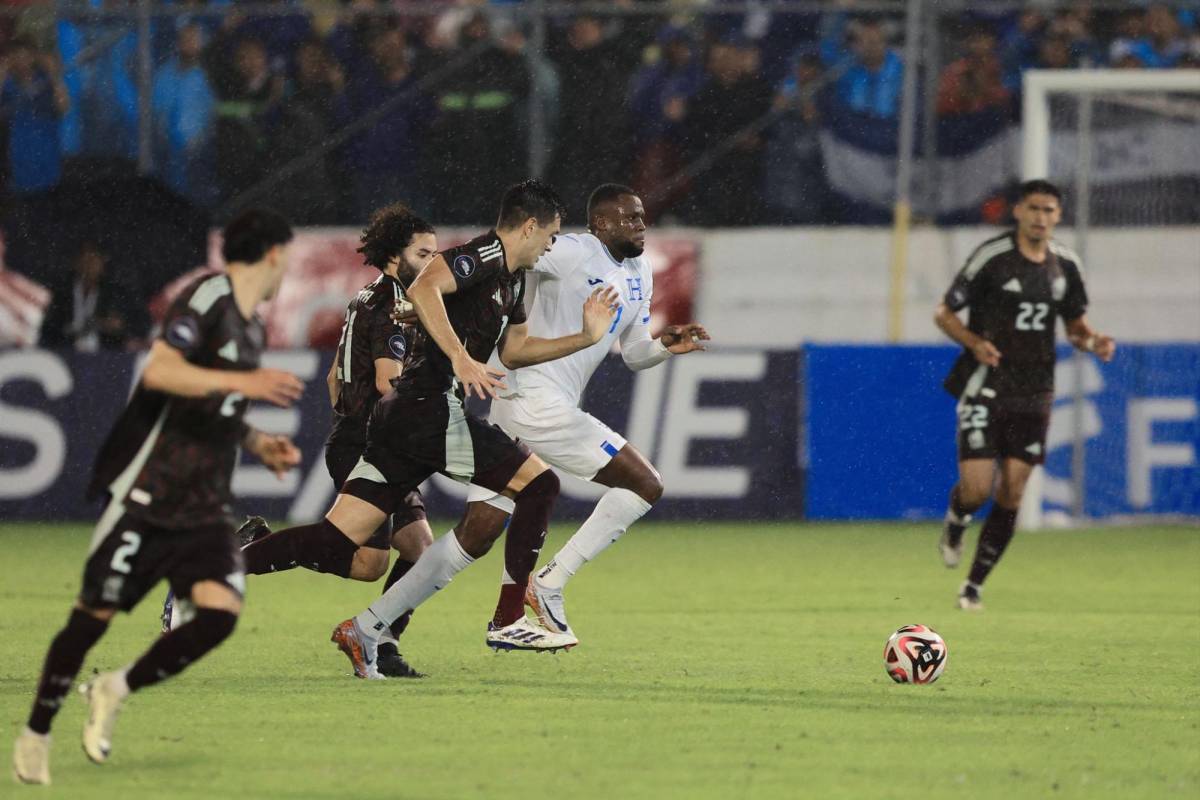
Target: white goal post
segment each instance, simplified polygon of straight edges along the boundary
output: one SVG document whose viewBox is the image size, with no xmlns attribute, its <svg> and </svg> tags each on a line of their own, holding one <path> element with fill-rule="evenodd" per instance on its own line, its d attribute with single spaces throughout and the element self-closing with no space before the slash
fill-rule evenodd
<svg viewBox="0 0 1200 800">
<path fill-rule="evenodd" d="M 1122 93 L 1125 105 L 1138 106 L 1173 117 L 1176 111 L 1185 118 L 1196 119 L 1200 103 L 1190 101 L 1177 110 L 1162 95 L 1176 93 L 1200 96 L 1200 69 L 1164 70 L 1072 69 L 1068 70 L 1029 70 L 1023 73 L 1021 179 L 1052 178 L 1051 147 L 1052 128 L 1051 95 L 1071 95 L 1080 98 L 1078 126 L 1081 132 L 1091 125 L 1091 97 L 1102 94 Z M 1074 194 L 1076 203 L 1074 232 L 1076 248 L 1087 262 L 1087 233 L 1090 217 L 1088 196 L 1090 147 L 1087 136 L 1081 136 L 1078 144 L 1076 186 L 1066 188 Z M 1063 523 L 1063 519 L 1045 520 L 1043 512 L 1047 489 L 1047 477 L 1042 467 L 1037 467 L 1030 478 L 1020 510 L 1019 525 L 1022 529 L 1035 529 Z M 1072 519 L 1084 517 L 1084 481 L 1083 432 L 1077 426 L 1072 463 Z M 1084 417 L 1082 392 L 1084 369 L 1083 356 L 1075 357 L 1074 384 L 1076 412 L 1073 416 L 1076 427 Z M 1145 103 L 1140 102 L 1139 95 L 1145 95 Z"/>
<path fill-rule="evenodd" d="M 1192 69 L 1168 70 L 1121 70 L 1107 69 L 1085 70 L 1034 70 L 1023 72 L 1022 139 L 1022 181 L 1048 176 L 1050 165 L 1050 95 L 1056 92 L 1079 94 L 1120 91 L 1135 92 L 1200 92 L 1200 70 Z"/>
</svg>

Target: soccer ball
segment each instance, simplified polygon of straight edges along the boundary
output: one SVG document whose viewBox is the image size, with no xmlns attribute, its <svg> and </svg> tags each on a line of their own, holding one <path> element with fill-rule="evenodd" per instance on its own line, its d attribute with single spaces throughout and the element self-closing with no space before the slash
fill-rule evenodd
<svg viewBox="0 0 1200 800">
<path fill-rule="evenodd" d="M 946 666 L 948 653 L 946 643 L 937 632 L 925 625 L 915 624 L 903 626 L 892 634 L 887 641 L 884 652 L 884 665 L 887 672 L 896 683 L 930 684 L 937 680 Z"/>
</svg>

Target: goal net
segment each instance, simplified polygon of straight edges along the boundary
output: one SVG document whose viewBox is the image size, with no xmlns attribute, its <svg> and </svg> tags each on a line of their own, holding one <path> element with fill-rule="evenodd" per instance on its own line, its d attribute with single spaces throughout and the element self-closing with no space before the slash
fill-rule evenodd
<svg viewBox="0 0 1200 800">
<path fill-rule="evenodd" d="M 1021 515 L 1024 528 L 1133 517 L 1185 518 L 1200 515 L 1200 287 L 1200 70 L 1068 70 L 1027 72 L 1024 78 L 1022 178 L 1047 177 L 1065 190 L 1064 219 L 1056 238 L 1080 254 L 1090 295 L 1089 318 L 1094 327 L 1118 338 L 1118 355 L 1111 364 L 1101 365 L 1093 356 L 1062 351 L 1056 378 L 1056 398 L 1047 445 L 1047 464 L 1032 480 Z"/>
</svg>

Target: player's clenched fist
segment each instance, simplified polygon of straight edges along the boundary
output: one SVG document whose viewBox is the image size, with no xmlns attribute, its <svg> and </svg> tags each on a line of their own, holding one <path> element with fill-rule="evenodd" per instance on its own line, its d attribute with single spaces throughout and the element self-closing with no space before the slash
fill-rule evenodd
<svg viewBox="0 0 1200 800">
<path fill-rule="evenodd" d="M 266 368 L 259 368 L 240 375 L 238 391 L 249 399 L 265 401 L 281 407 L 288 407 L 303 395 L 304 385 L 300 379 L 291 373 L 281 370 Z"/>
<path fill-rule="evenodd" d="M 583 324 L 582 329 L 587 337 L 593 344 L 600 341 L 609 329 L 620 305 L 620 296 L 616 289 L 610 285 L 605 285 L 594 290 L 585 301 L 583 307 Z"/>
</svg>

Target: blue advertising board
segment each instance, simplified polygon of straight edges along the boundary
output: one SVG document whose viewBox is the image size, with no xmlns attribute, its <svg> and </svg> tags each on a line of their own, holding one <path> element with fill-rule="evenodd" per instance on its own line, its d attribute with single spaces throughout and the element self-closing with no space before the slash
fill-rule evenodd
<svg viewBox="0 0 1200 800">
<path fill-rule="evenodd" d="M 617 355 L 605 360 L 589 385 L 583 406 L 625 436 L 655 464 L 663 475 L 667 493 L 650 514 L 666 518 L 794 518 L 802 515 L 803 483 L 796 452 L 799 431 L 797 351 L 720 350 L 672 359 L 653 369 L 632 373 Z M 138 357 L 122 353 L 82 354 L 31 349 L 0 350 L 0 519 L 89 519 L 100 509 L 82 500 L 94 457 L 132 389 Z M 307 382 L 304 398 L 291 410 L 255 405 L 247 419 L 259 429 L 291 435 L 305 456 L 302 466 L 281 480 L 247 458 L 239 465 L 232 481 L 240 512 L 255 512 L 274 519 L 314 520 L 326 511 L 335 493 L 323 463 L 323 444 L 331 423 L 325 381 L 331 353 L 301 350 L 269 352 L 263 365 L 290 370 Z M 466 488 L 438 475 L 424 486 L 431 515 L 456 518 L 462 508 Z M 588 514 L 603 488 L 565 477 L 555 516 L 579 518 Z"/>
<path fill-rule="evenodd" d="M 942 516 L 956 473 L 954 400 L 940 386 L 958 351 L 954 346 L 812 345 L 804 350 L 806 514 L 811 519 L 932 519 Z M 1084 514 L 1098 518 L 1129 514 L 1200 516 L 1200 344 L 1134 344 L 1120 346 L 1114 362 L 1104 365 L 1088 355 L 1079 362 L 1063 347 L 1056 373 L 1056 397 L 1048 437 L 1043 502 L 1047 510 L 1072 507 L 1071 453 L 1078 429 L 1085 440 Z M 1082 404 L 1074 402 L 1076 384 L 1082 388 Z"/>
</svg>

